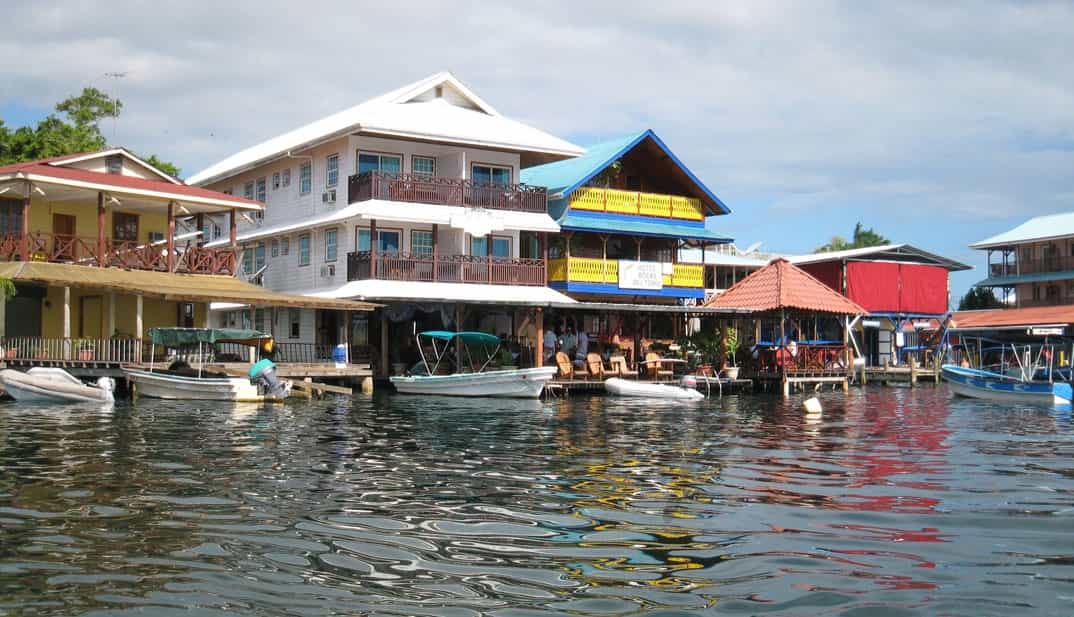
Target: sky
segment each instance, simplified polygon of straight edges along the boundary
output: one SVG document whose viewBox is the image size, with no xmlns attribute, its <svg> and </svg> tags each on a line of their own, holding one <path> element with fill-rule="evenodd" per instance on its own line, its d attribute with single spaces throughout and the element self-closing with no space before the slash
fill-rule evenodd
<svg viewBox="0 0 1074 617">
<path fill-rule="evenodd" d="M 858 220 L 896 242 L 907 242 L 975 266 L 976 270 L 951 276 L 955 298 L 983 276 L 985 256 L 966 245 L 1012 227 L 1030 216 L 1074 209 L 1074 41 L 1074 2 L 1020 2 L 618 2 L 461 3 L 410 1 L 404 5 L 360 2 L 188 2 L 157 6 L 139 2 L 35 2 L 6 2 L 9 27 L 0 41 L 0 57 L 23 59 L 0 68 L 0 116 L 9 127 L 36 121 L 62 99 L 88 85 L 104 89 L 125 102 L 120 120 L 102 126 L 111 142 L 174 161 L 188 176 L 231 153 L 438 71 L 449 70 L 503 114 L 582 145 L 651 127 L 734 212 L 710 223 L 745 247 L 758 241 L 773 252 L 809 252 L 836 234 L 848 236 Z"/>
</svg>

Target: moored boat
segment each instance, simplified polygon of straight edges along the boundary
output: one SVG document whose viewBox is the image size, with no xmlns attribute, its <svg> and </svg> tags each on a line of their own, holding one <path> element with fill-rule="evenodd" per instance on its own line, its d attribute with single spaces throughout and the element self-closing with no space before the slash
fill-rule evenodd
<svg viewBox="0 0 1074 617">
<path fill-rule="evenodd" d="M 418 334 L 418 345 L 422 360 L 419 370 L 408 375 L 391 377 L 390 381 L 399 393 L 471 397 L 538 398 L 546 385 L 558 371 L 556 367 L 542 367 L 522 369 L 487 369 L 500 347 L 500 339 L 493 335 L 481 332 L 426 331 Z M 461 356 L 464 352 L 470 363 L 469 372 L 456 372 L 449 374 L 436 374 L 448 355 L 453 343 Z M 469 345 L 484 347 L 489 358 L 478 367 L 474 360 Z M 428 340 L 432 347 L 434 361 L 431 366 L 421 347 L 422 337 Z"/>
<path fill-rule="evenodd" d="M 110 404 L 114 402 L 114 381 L 108 377 L 99 377 L 95 385 L 88 385 L 61 368 L 33 367 L 25 373 L 10 369 L 0 370 L 0 379 L 5 391 L 17 401 L 24 401 L 59 403 L 99 403 Z"/>
<path fill-rule="evenodd" d="M 699 400 L 704 398 L 703 394 L 694 388 L 684 385 L 677 385 L 642 382 L 619 378 L 610 378 L 604 382 L 605 389 L 610 394 L 617 396 L 657 399 L 680 400 Z"/>
<path fill-rule="evenodd" d="M 1070 382 L 1029 381 L 1003 374 L 984 370 L 953 365 L 943 365 L 941 369 L 943 378 L 949 385 L 952 392 L 960 396 L 1004 402 L 1050 405 L 1063 404 L 1070 404 L 1074 396 Z"/>
</svg>

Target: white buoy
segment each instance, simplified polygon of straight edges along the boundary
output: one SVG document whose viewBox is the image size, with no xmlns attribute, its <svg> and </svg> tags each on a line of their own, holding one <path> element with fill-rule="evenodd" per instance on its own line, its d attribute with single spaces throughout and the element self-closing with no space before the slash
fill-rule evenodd
<svg viewBox="0 0 1074 617">
<path fill-rule="evenodd" d="M 811 397 L 803 402 L 802 407 L 805 412 L 809 414 L 818 414 L 822 413 L 822 407 L 819 399 L 815 397 Z"/>
</svg>

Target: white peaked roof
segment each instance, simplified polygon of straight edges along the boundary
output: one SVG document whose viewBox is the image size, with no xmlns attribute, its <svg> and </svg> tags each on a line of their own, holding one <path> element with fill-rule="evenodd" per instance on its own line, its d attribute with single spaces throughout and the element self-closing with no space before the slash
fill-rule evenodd
<svg viewBox="0 0 1074 617">
<path fill-rule="evenodd" d="M 1067 212 L 1035 217 L 1028 220 L 1010 230 L 971 244 L 970 247 L 976 249 L 1001 248 L 1021 243 L 1054 239 L 1070 236 L 1074 236 L 1074 212 Z"/>
<path fill-rule="evenodd" d="M 348 133 L 356 133 L 427 140 L 517 151 L 567 156 L 580 156 L 585 150 L 566 141 L 503 116 L 449 73 L 441 72 L 241 151 L 195 174 L 188 179 L 189 184 L 206 184 L 238 173 L 291 151 L 295 152 Z"/>
<path fill-rule="evenodd" d="M 864 259 L 899 261 L 913 261 L 926 262 L 942 266 L 951 271 L 971 270 L 972 266 L 926 251 L 905 243 L 898 243 L 838 251 L 824 252 L 786 257 L 791 263 L 797 265 L 830 261 Z"/>
</svg>

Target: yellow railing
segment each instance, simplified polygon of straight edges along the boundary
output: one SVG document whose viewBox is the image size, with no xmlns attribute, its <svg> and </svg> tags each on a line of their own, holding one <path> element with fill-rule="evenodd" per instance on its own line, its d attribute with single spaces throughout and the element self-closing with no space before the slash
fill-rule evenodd
<svg viewBox="0 0 1074 617">
<path fill-rule="evenodd" d="M 578 282 L 618 284 L 618 260 L 572 257 L 570 259 L 564 258 L 551 259 L 548 263 L 548 280 L 554 282 Z M 662 276 L 664 287 L 704 288 L 704 273 L 703 266 L 699 264 L 673 264 L 673 273 Z"/>
<path fill-rule="evenodd" d="M 704 212 L 699 199 L 690 197 L 587 187 L 583 187 L 576 190 L 570 197 L 570 208 L 592 211 L 601 211 L 620 214 L 629 214 L 701 221 L 704 217 Z"/>
</svg>

